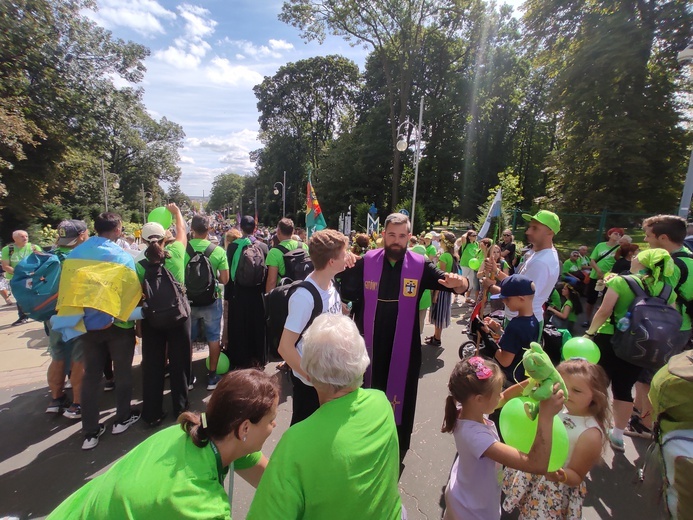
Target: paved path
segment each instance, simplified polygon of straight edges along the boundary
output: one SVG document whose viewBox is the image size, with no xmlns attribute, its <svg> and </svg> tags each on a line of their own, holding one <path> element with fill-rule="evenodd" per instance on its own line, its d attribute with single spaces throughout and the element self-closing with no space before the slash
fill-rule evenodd
<svg viewBox="0 0 693 520">
<path fill-rule="evenodd" d="M 47 342 L 41 323 L 32 322 L 18 327 L 9 326 L 17 318 L 14 308 L 0 307 L 0 516 L 11 515 L 21 518 L 41 518 L 87 480 L 98 474 L 154 431 L 139 423 L 120 436 L 104 435 L 95 451 L 81 451 L 80 422 L 44 413 L 49 397 L 45 377 L 50 358 L 46 350 Z M 442 494 L 455 453 L 451 435 L 439 433 L 449 374 L 457 359 L 457 349 L 462 337 L 462 321 L 458 316 L 463 309 L 453 306 L 453 326 L 443 332 L 443 348 L 424 346 L 415 429 L 400 483 L 401 494 L 410 519 L 440 519 Z M 603 463 L 592 471 L 584 515 L 585 519 L 657 519 L 651 502 L 640 497 L 634 483 L 636 471 L 646 447 L 646 441 L 626 439 L 626 455 L 615 455 L 607 447 Z M 283 392 L 275 431 L 264 446 L 269 456 L 289 424 L 291 407 L 290 384 L 283 378 Z M 199 381 L 191 395 L 191 408 L 201 410 L 208 395 L 203 384 L 205 352 L 195 352 L 194 370 Z M 252 488 L 237 478 L 233 515 L 236 520 L 244 518 L 252 498 Z M 102 419 L 110 420 L 115 410 L 113 392 L 101 395 Z M 141 372 L 136 365 L 134 397 L 141 396 Z M 430 335 L 433 328 L 427 324 L 424 333 Z M 275 370 L 275 363 L 266 368 L 272 374 Z M 164 425 L 173 424 L 171 417 Z M 165 399 L 165 408 L 171 403 Z"/>
</svg>

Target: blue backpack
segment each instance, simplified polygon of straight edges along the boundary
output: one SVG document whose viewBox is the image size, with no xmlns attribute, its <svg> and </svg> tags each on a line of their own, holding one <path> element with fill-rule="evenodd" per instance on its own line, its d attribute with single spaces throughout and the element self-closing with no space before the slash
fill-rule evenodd
<svg viewBox="0 0 693 520">
<path fill-rule="evenodd" d="M 47 320 L 56 313 L 56 307 L 62 264 L 64 257 L 61 253 L 42 253 L 31 253 L 16 265 L 14 269 L 14 275 L 10 282 L 13 295 L 24 313 L 36 321 L 43 321 Z"/>
</svg>

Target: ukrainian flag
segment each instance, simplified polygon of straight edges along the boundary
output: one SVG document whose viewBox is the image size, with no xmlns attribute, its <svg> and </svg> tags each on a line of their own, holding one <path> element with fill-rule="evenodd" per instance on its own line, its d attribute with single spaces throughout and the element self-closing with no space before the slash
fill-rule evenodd
<svg viewBox="0 0 693 520">
<path fill-rule="evenodd" d="M 53 329 L 62 333 L 65 341 L 69 340 L 89 330 L 97 330 L 109 327 L 115 319 L 127 322 L 141 299 L 142 290 L 135 268 L 133 257 L 113 242 L 101 237 L 92 237 L 73 250 L 63 262 L 57 304 L 58 314 L 50 319 Z"/>
</svg>

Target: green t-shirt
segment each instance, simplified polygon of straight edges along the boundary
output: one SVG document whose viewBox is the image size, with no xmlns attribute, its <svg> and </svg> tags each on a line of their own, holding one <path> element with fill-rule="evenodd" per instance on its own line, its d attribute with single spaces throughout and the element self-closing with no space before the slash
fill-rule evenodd
<svg viewBox="0 0 693 520">
<path fill-rule="evenodd" d="M 438 260 L 438 267 L 440 267 L 440 264 L 443 263 L 445 268 L 441 270 L 447 273 L 452 272 L 453 264 L 453 259 L 452 255 L 448 252 L 443 252 L 440 256 Z"/>
<path fill-rule="evenodd" d="M 618 323 L 621 318 L 625 316 L 635 296 L 628 286 L 626 280 L 621 276 L 616 275 L 607 279 L 605 283 L 607 288 L 611 290 L 616 291 L 619 297 L 614 307 L 613 314 L 613 324 L 611 319 L 607 319 L 603 325 L 599 328 L 598 333 L 614 335 L 614 323 Z M 672 290 L 671 296 L 668 301 L 670 304 L 675 302 L 676 296 Z M 633 276 L 642 288 L 643 284 L 639 277 Z"/>
<path fill-rule="evenodd" d="M 683 261 L 688 269 L 688 276 L 678 291 L 681 297 L 692 305 L 693 295 L 693 259 L 686 257 L 681 257 L 676 260 Z M 691 330 L 693 326 L 691 319 L 687 312 L 686 305 L 682 305 L 677 302 L 677 307 L 682 315 L 682 322 L 681 331 Z M 681 269 L 674 263 L 674 273 L 671 277 L 665 278 L 665 281 L 675 289 L 678 285 L 681 275 Z M 685 247 L 671 253 L 682 251 L 690 254 L 690 251 Z"/>
<path fill-rule="evenodd" d="M 432 303 L 431 291 L 427 288 L 422 294 L 421 298 L 419 302 L 419 310 L 427 309 L 431 307 Z M 411 249 L 412 252 L 425 256 L 426 256 L 426 248 L 423 244 L 418 244 Z"/>
<path fill-rule="evenodd" d="M 469 261 L 473 258 L 477 258 L 481 260 L 483 258 L 483 254 L 477 241 L 460 246 L 460 266 L 469 268 Z"/>
<path fill-rule="evenodd" d="M 432 244 L 431 244 L 427 246 L 426 247 L 425 252 L 425 256 L 426 256 L 430 259 L 435 257 L 437 255 L 437 251 L 436 247 Z"/>
<path fill-rule="evenodd" d="M 562 305 L 564 306 L 560 309 L 562 313 L 564 312 L 566 307 L 570 307 L 570 311 L 568 315 L 568 321 L 572 322 L 576 322 L 577 318 L 573 308 L 573 304 L 571 300 L 569 299 Z"/>
<path fill-rule="evenodd" d="M 400 520 L 402 506 L 398 489 L 399 467 L 399 448 L 392 407 L 384 393 L 374 389 L 359 389 L 324 404 L 308 418 L 288 429 L 281 438 L 262 477 L 246 520 L 293 519 L 314 520 Z"/>
<path fill-rule="evenodd" d="M 589 258 L 595 261 L 600 270 L 605 274 L 609 272 L 615 263 L 615 254 L 619 247 L 610 246 L 607 242 L 603 242 L 596 245 Z M 598 275 L 597 271 L 593 269 L 590 274 L 590 279 L 597 279 Z M 611 250 L 612 251 L 598 262 L 599 257 Z"/>
<path fill-rule="evenodd" d="M 0 253 L 0 260 L 5 261 L 9 261 L 10 267 L 15 267 L 22 260 L 34 252 L 40 251 L 41 248 L 28 242 L 23 248 L 18 248 L 15 246 L 11 255 L 10 254 L 10 245 L 3 247 Z M 13 277 L 13 273 L 6 272 L 5 277 L 9 282 Z"/>
<path fill-rule="evenodd" d="M 574 261 L 569 258 L 563 262 L 561 273 L 566 274 L 577 273 L 581 270 L 581 266 L 579 260 Z"/>
<path fill-rule="evenodd" d="M 177 424 L 155 434 L 134 448 L 119 460 L 105 473 L 95 478 L 73 493 L 47 517 L 52 520 L 76 519 L 103 520 L 132 518 L 137 519 L 167 519 L 180 518 L 203 519 L 229 519 L 231 514 L 228 496 L 218 479 L 216 459 L 210 445 L 199 449 Z M 244 469 L 257 465 L 262 453 L 257 452 L 234 461 L 235 470 Z"/>
<path fill-rule="evenodd" d="M 285 276 L 286 272 L 283 256 L 284 252 L 277 247 L 273 247 L 269 252 L 266 259 L 266 267 L 276 267 L 278 270 L 277 282 L 279 282 L 280 278 Z M 295 240 L 283 240 L 279 245 L 284 247 L 289 251 L 299 248 L 299 242 Z M 307 252 L 309 248 L 305 243 L 301 242 L 301 245 Z"/>
<path fill-rule="evenodd" d="M 218 275 L 218 271 L 229 270 L 229 266 L 226 251 L 218 245 L 213 251 L 209 259 L 213 269 Z M 193 250 L 197 252 L 204 252 L 211 242 L 205 239 L 191 239 L 189 243 Z M 217 283 L 217 287 L 216 288 L 218 296 L 221 296 L 224 287 Z M 185 251 L 184 262 L 184 266 L 188 266 L 187 265 L 191 259 Z"/>
<path fill-rule="evenodd" d="M 557 309 L 561 309 L 562 306 L 561 301 L 561 296 L 559 292 L 554 288 L 551 292 L 549 296 L 549 304 L 553 307 Z"/>
<path fill-rule="evenodd" d="M 177 241 L 165 246 L 165 250 L 169 252 L 170 257 L 165 260 L 164 265 L 179 283 L 184 284 L 184 275 L 185 271 L 184 267 L 185 249 L 182 243 Z M 137 259 L 135 263 L 138 276 L 141 283 L 144 279 L 145 269 Z"/>
</svg>

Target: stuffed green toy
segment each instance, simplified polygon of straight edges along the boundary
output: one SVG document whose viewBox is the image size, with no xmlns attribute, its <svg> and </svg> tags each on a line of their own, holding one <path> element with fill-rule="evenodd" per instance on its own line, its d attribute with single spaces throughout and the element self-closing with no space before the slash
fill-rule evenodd
<svg viewBox="0 0 693 520">
<path fill-rule="evenodd" d="M 523 391 L 523 395 L 532 398 L 535 402 L 525 402 L 525 411 L 530 419 L 535 420 L 538 414 L 539 406 L 538 402 L 549 398 L 553 393 L 553 387 L 558 382 L 566 400 L 568 399 L 568 392 L 565 384 L 561 376 L 553 365 L 549 357 L 538 343 L 532 342 L 529 349 L 524 353 L 522 361 L 527 375 L 529 376 L 530 381 Z"/>
</svg>

